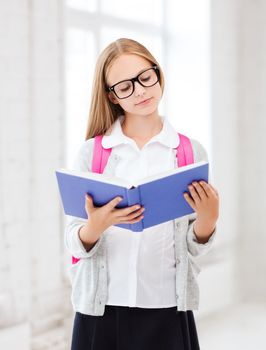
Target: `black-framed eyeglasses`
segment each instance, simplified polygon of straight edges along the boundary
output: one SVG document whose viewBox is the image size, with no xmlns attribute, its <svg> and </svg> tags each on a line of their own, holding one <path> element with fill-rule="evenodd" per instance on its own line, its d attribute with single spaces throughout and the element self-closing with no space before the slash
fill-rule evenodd
<svg viewBox="0 0 266 350">
<path fill-rule="evenodd" d="M 111 86 L 106 88 L 106 91 L 109 92 L 113 91 L 116 96 L 120 99 L 123 99 L 128 97 L 132 95 L 135 89 L 135 82 L 138 81 L 138 83 L 144 87 L 150 87 L 154 85 L 159 81 L 160 75 L 158 66 L 155 65 L 143 71 L 135 77 L 134 78 L 121 81 Z"/>
</svg>

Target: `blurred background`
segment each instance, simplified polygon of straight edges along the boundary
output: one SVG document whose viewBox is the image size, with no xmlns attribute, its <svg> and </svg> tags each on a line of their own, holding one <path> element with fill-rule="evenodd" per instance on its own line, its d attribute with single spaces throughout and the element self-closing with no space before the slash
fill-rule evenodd
<svg viewBox="0 0 266 350">
<path fill-rule="evenodd" d="M 202 270 L 198 278 L 201 293 L 200 310 L 194 312 L 202 350 L 266 349 L 266 231 L 265 227 L 266 197 L 265 133 L 266 129 L 266 1 L 260 0 L 116 0 L 0 0 L 0 241 L 0 348 L 14 350 L 66 350 L 70 348 L 73 317 L 68 272 L 70 257 L 65 249 L 63 239 L 65 222 L 54 172 L 57 168 L 70 166 L 77 151 L 85 138 L 94 67 L 98 54 L 110 42 L 121 37 L 127 37 L 140 41 L 152 52 L 162 66 L 166 80 L 166 88 L 160 107 L 160 113 L 168 118 L 178 131 L 197 139 L 203 144 L 209 153 L 212 183 L 219 190 L 221 205 L 218 235 L 212 251 L 198 260 Z"/>
</svg>

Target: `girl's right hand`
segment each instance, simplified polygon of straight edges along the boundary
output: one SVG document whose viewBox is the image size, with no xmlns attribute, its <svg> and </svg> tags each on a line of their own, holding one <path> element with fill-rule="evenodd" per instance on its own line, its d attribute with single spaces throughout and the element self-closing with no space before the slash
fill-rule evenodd
<svg viewBox="0 0 266 350">
<path fill-rule="evenodd" d="M 115 208 L 122 199 L 121 197 L 116 197 L 101 207 L 95 207 L 91 196 L 86 193 L 86 200 L 85 209 L 88 216 L 88 224 L 90 228 L 94 235 L 96 234 L 100 236 L 108 227 L 121 223 L 126 223 L 131 224 L 135 223 L 139 221 L 143 218 L 142 214 L 145 209 L 140 207 L 139 205 L 135 205 L 128 207 L 119 209 Z"/>
</svg>

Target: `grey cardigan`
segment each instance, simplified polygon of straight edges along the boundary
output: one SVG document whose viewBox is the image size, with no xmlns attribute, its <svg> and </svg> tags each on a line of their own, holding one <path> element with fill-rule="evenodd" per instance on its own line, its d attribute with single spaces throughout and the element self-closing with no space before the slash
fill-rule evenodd
<svg viewBox="0 0 266 350">
<path fill-rule="evenodd" d="M 107 260 L 106 235 L 103 233 L 93 248 L 87 253 L 78 236 L 78 232 L 80 228 L 87 220 L 69 216 L 65 228 L 65 245 L 70 254 L 80 259 L 79 262 L 70 266 L 69 274 L 72 287 L 71 300 L 74 311 L 89 315 L 95 316 L 104 314 L 108 291 Z M 216 228 L 215 230 L 207 243 L 203 244 L 198 242 L 193 231 L 193 224 L 196 218 L 196 213 L 174 220 L 173 219 L 174 231 L 175 255 L 176 265 L 176 294 L 177 310 L 182 311 L 198 309 L 199 305 L 199 287 L 197 281 L 197 276 L 200 271 L 198 264 L 194 261 L 194 257 L 205 254 L 209 250 L 213 243 L 216 236 Z M 94 137 L 83 143 L 74 162 L 73 169 L 85 171 L 91 171 Z M 194 155 L 194 161 L 207 160 L 207 154 L 205 150 L 199 142 L 191 139 Z M 105 174 L 113 174 L 116 164 L 119 160 L 114 148 L 104 170 Z"/>
</svg>

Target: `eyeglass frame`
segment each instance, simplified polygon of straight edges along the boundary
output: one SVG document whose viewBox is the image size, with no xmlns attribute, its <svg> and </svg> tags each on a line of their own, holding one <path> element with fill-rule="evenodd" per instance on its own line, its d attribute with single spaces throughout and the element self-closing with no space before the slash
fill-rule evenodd
<svg viewBox="0 0 266 350">
<path fill-rule="evenodd" d="M 120 99 L 124 99 L 129 97 L 134 93 L 135 89 L 135 82 L 137 81 L 141 86 L 146 87 L 151 87 L 158 83 L 158 82 L 160 79 L 160 73 L 159 68 L 157 65 L 153 65 L 153 66 L 148 68 L 141 72 L 135 77 L 131 79 L 127 79 L 120 81 L 117 83 L 109 87 L 106 87 L 106 91 L 109 92 L 113 92 L 119 100 Z M 114 89 L 116 85 L 126 81 L 128 81 L 132 82 L 133 88 L 132 93 L 129 95 L 125 97 L 122 97 L 122 98 L 117 95 Z M 153 84 L 149 86 L 146 86 L 139 80 L 139 76 L 151 69 L 153 69 L 155 72 L 157 76 L 158 80 Z"/>
</svg>

